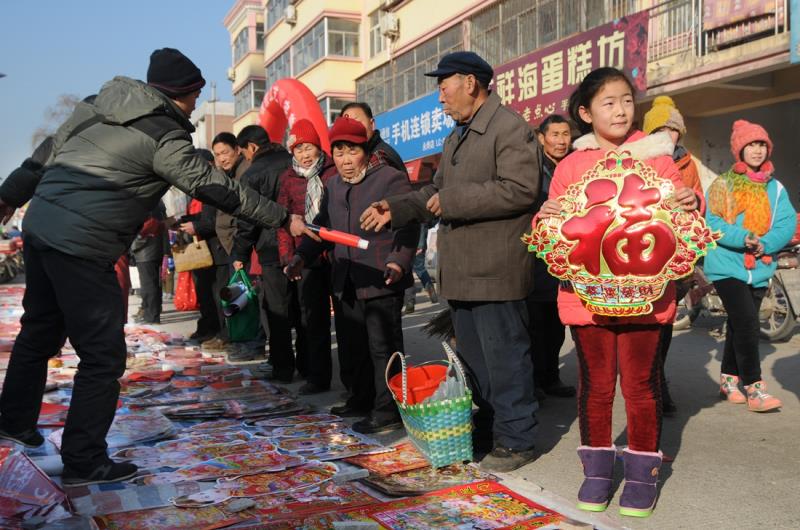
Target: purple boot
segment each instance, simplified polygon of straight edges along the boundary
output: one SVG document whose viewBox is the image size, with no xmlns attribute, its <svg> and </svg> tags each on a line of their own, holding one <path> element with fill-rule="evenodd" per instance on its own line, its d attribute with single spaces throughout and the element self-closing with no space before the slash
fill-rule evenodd
<svg viewBox="0 0 800 530">
<path fill-rule="evenodd" d="M 625 480 L 623 492 L 620 499 L 620 515 L 636 517 L 648 517 L 652 513 L 657 497 L 657 482 L 663 456 L 662 452 L 644 452 L 625 449 L 623 453 Z"/>
<path fill-rule="evenodd" d="M 582 463 L 585 478 L 579 491 L 577 507 L 582 510 L 596 512 L 601 512 L 606 510 L 611 493 L 613 472 L 616 455 L 616 449 L 613 445 L 609 447 L 598 447 L 580 446 L 577 451 Z"/>
</svg>

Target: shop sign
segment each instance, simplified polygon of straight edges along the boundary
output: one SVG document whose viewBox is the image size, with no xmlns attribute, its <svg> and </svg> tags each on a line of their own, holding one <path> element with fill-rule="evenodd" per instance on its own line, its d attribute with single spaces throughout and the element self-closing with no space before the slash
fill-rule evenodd
<svg viewBox="0 0 800 530">
<path fill-rule="evenodd" d="M 648 12 L 640 12 L 598 27 L 538 50 L 520 58 L 495 68 L 494 90 L 499 96 L 503 104 L 517 111 L 532 125 L 537 125 L 551 114 L 567 115 L 569 97 L 588 73 L 601 66 L 612 66 L 623 70 L 634 84 L 637 94 L 643 94 L 647 87 L 646 79 L 648 35 Z"/>
<path fill-rule="evenodd" d="M 443 150 L 444 141 L 455 125 L 453 119 L 444 113 L 438 99 L 438 92 L 434 92 L 428 95 L 386 112 L 375 116 L 376 127 L 380 132 L 382 139 L 396 149 L 398 153 L 404 161 L 410 161 L 427 155 L 439 153 Z"/>
</svg>

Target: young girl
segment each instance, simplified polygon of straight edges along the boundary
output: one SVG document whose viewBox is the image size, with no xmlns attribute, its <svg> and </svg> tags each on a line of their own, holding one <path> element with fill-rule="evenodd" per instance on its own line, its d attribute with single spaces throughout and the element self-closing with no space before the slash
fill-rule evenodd
<svg viewBox="0 0 800 530">
<path fill-rule="evenodd" d="M 582 445 L 577 451 L 584 467 L 585 478 L 578 495 L 578 508 L 591 511 L 604 511 L 610 498 L 616 449 L 612 444 L 612 408 L 618 375 L 627 411 L 628 448 L 624 451 L 625 485 L 620 501 L 620 514 L 641 517 L 650 516 L 657 497 L 656 484 L 662 458 L 659 446 L 661 427 L 661 387 L 659 382 L 661 366 L 658 356 L 659 337 L 663 327 L 673 321 L 675 312 L 674 286 L 669 285 L 649 315 L 635 317 L 606 317 L 589 312 L 572 289 L 561 285 L 558 297 L 559 314 L 563 323 L 570 326 L 579 359 L 578 413 Z M 671 158 L 672 144 L 665 135 L 648 136 L 633 128 L 634 112 L 633 86 L 621 71 L 608 67 L 595 70 L 585 78 L 570 99 L 570 115 L 585 135 L 574 142 L 575 151 L 558 164 L 550 186 L 549 199 L 541 208 L 540 217 L 560 215 L 561 209 L 560 198 L 569 185 L 576 182 L 609 151 L 630 151 L 633 157 L 651 166 L 661 178 L 672 180 L 676 189 L 674 197 L 685 211 L 697 209 L 700 203 L 694 192 L 682 184 L 680 173 Z"/>
<path fill-rule="evenodd" d="M 731 138 L 731 150 L 736 162 L 731 169 L 717 178 L 708 190 L 708 210 L 706 217 L 711 228 L 723 232 L 717 248 L 708 254 L 705 260 L 705 273 L 714 284 L 728 315 L 726 335 L 720 380 L 720 395 L 731 403 L 742 404 L 746 402 L 750 411 L 763 412 L 780 408 L 782 404 L 780 400 L 768 394 L 761 376 L 759 350 L 759 309 L 769 281 L 776 269 L 775 254 L 792 239 L 797 222 L 796 215 L 785 189 L 772 175 L 774 168 L 769 160 L 773 146 L 765 128 L 741 119 L 734 123 Z M 738 389 L 740 380 L 744 385 L 746 396 Z"/>
</svg>

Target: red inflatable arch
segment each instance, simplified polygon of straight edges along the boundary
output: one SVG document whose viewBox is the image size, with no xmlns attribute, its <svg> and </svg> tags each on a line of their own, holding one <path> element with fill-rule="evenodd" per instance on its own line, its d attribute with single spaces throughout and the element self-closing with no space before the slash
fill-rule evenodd
<svg viewBox="0 0 800 530">
<path fill-rule="evenodd" d="M 316 98 L 306 85 L 295 79 L 285 78 L 275 82 L 266 93 L 260 107 L 259 116 L 259 123 L 267 132 L 270 138 L 274 142 L 282 144 L 287 126 L 291 127 L 298 119 L 309 119 L 319 135 L 323 150 L 330 152 L 327 123 L 319 104 Z"/>
</svg>

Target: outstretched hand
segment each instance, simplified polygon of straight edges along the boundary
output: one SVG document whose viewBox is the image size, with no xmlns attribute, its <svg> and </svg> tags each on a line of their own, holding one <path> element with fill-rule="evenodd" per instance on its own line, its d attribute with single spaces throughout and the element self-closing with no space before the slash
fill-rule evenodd
<svg viewBox="0 0 800 530">
<path fill-rule="evenodd" d="M 381 231 L 385 226 L 391 222 L 391 213 L 388 202 L 385 199 L 377 202 L 373 202 L 361 215 L 359 219 L 361 223 L 361 228 L 366 231 L 373 230 L 377 232 Z"/>
<path fill-rule="evenodd" d="M 288 232 L 294 237 L 307 236 L 317 242 L 321 241 L 321 238 L 306 226 L 305 220 L 302 215 L 294 214 L 290 214 L 289 218 L 287 221 Z"/>
</svg>

